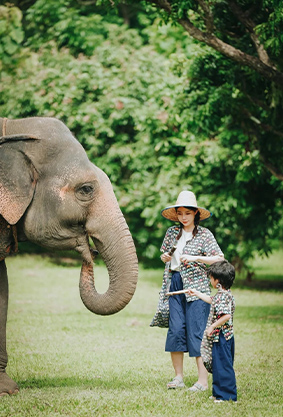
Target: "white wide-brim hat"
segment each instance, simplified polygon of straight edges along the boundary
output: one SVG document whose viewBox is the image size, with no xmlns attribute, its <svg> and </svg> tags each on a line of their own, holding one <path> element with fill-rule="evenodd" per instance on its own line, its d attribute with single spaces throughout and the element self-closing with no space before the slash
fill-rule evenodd
<svg viewBox="0 0 283 417">
<path fill-rule="evenodd" d="M 200 221 L 204 220 L 210 217 L 212 214 L 210 211 L 204 208 L 200 207 L 198 207 L 196 198 L 194 193 L 190 191 L 182 191 L 179 195 L 178 197 L 175 205 L 166 207 L 166 208 L 161 211 L 162 216 L 172 221 L 178 222 L 178 218 L 176 210 L 176 208 L 181 207 L 185 207 L 198 209 L 200 213 Z"/>
</svg>

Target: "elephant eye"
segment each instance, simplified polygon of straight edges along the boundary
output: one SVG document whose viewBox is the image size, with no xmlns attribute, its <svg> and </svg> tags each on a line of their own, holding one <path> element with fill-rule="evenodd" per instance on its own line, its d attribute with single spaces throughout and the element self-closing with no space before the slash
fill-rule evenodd
<svg viewBox="0 0 283 417">
<path fill-rule="evenodd" d="M 78 199 L 85 201 L 87 201 L 93 198 L 94 194 L 94 188 L 93 184 L 86 184 L 79 186 L 76 190 L 76 195 Z"/>
<path fill-rule="evenodd" d="M 80 192 L 84 194 L 88 194 L 92 192 L 93 191 L 93 187 L 88 185 L 84 185 L 86 186 L 81 187 Z"/>
</svg>

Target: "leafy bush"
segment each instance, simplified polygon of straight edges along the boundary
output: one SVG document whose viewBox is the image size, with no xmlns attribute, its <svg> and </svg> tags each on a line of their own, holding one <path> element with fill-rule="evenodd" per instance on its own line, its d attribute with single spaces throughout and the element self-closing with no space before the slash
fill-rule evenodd
<svg viewBox="0 0 283 417">
<path fill-rule="evenodd" d="M 38 2 L 27 13 L 26 41 L 30 57 L 16 68 L 16 76 L 6 74 L 1 87 L 0 107 L 2 115 L 12 118 L 35 116 L 54 116 L 65 122 L 87 151 L 89 158 L 108 174 L 135 241 L 140 260 L 155 263 L 159 255 L 159 248 L 166 229 L 171 223 L 161 217 L 160 210 L 166 206 L 173 204 L 182 189 L 191 189 L 196 193 L 199 205 L 210 209 L 215 215 L 204 224 L 213 231 L 227 258 L 240 268 L 244 267 L 256 251 L 267 253 L 271 250 L 271 240 L 279 234 L 279 220 L 282 216 L 283 183 L 266 169 L 260 157 L 256 137 L 252 136 L 254 119 L 258 118 L 267 123 L 271 115 L 263 107 L 257 106 L 248 98 L 252 91 L 251 85 L 244 92 L 242 82 L 244 70 L 209 48 L 196 43 L 187 36 L 181 36 L 181 30 L 168 25 L 160 27 L 158 21 L 146 28 L 127 28 L 116 15 L 106 19 L 95 13 L 83 14 L 70 7 L 70 1 L 51 2 L 54 8 L 49 21 L 44 18 L 51 6 L 46 2 Z M 270 137 L 265 130 L 259 138 L 261 146 L 279 161 L 282 156 L 280 141 L 273 141 L 273 148 L 268 150 Z M 257 98 L 263 100 L 265 92 L 260 90 Z M 251 82 L 257 85 L 259 79 L 251 77 Z M 51 31 L 56 31 L 56 41 Z M 274 119 L 279 117 L 274 109 Z"/>
</svg>

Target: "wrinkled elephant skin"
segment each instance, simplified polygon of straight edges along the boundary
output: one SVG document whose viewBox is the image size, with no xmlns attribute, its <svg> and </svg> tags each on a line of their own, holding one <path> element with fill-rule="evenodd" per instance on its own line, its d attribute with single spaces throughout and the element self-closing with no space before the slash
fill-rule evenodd
<svg viewBox="0 0 283 417">
<path fill-rule="evenodd" d="M 8 280 L 5 262 L 5 258 L 16 250 L 18 241 L 28 240 L 50 249 L 76 250 L 82 257 L 82 266 L 80 280 L 80 294 L 83 302 L 88 309 L 96 314 L 105 315 L 116 313 L 125 307 L 133 296 L 137 281 L 138 270 L 136 253 L 133 241 L 127 225 L 119 207 L 110 182 L 105 173 L 89 161 L 83 148 L 63 123 L 53 118 L 33 118 L 10 120 L 0 118 L 0 336 L 0 395 L 18 393 L 18 385 L 9 378 L 5 371 L 7 364 L 6 339 L 6 329 L 8 298 Z M 98 294 L 95 288 L 92 255 L 89 243 L 90 237 L 105 263 L 109 274 L 109 287 L 105 294 Z"/>
</svg>

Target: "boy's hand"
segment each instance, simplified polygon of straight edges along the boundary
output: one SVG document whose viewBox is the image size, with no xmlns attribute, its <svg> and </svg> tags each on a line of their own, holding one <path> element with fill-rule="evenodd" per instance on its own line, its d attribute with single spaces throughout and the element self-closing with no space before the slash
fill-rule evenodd
<svg viewBox="0 0 283 417">
<path fill-rule="evenodd" d="M 198 297 L 199 298 L 205 302 L 211 304 L 211 297 L 206 294 L 201 292 L 197 290 L 192 288 L 188 288 L 187 291 L 189 294 L 189 295 Z"/>
<path fill-rule="evenodd" d="M 196 290 L 192 289 L 193 288 L 188 288 L 187 291 L 189 295 L 195 296 L 196 294 Z"/>
</svg>

